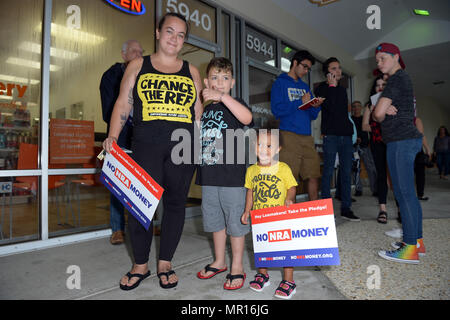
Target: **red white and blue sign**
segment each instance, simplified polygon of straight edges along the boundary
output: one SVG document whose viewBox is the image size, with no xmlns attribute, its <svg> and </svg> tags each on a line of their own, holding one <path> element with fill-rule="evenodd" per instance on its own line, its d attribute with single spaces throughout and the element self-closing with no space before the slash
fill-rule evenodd
<svg viewBox="0 0 450 320">
<path fill-rule="evenodd" d="M 255 263 L 255 267 L 285 267 L 331 265 L 339 265 L 340 262 L 332 200 L 328 199 L 293 204 L 288 207 L 282 206 L 251 211 L 252 232 Z"/>
<path fill-rule="evenodd" d="M 146 10 L 146 9 L 142 1 L 136 0 L 104 0 L 104 1 L 118 9 L 126 13 L 136 15 L 141 15 L 145 14 Z"/>
<path fill-rule="evenodd" d="M 106 155 L 102 169 L 101 178 L 100 178 L 103 183 L 110 191 L 124 206 L 147 230 L 150 226 L 153 216 L 164 191 L 162 187 L 152 179 L 150 175 L 145 171 L 132 159 L 114 142 L 110 153 Z"/>
</svg>

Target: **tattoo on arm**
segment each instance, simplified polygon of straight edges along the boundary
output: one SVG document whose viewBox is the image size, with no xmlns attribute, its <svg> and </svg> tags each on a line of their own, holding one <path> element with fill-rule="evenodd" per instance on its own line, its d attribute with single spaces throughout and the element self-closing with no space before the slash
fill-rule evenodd
<svg viewBox="0 0 450 320">
<path fill-rule="evenodd" d="M 124 112 L 120 114 L 120 121 L 121 129 L 123 128 L 127 120 L 127 118 L 128 118 L 126 113 Z"/>
<path fill-rule="evenodd" d="M 133 94 L 133 88 L 131 88 L 129 92 L 128 99 L 128 103 L 132 108 L 134 103 Z"/>
</svg>

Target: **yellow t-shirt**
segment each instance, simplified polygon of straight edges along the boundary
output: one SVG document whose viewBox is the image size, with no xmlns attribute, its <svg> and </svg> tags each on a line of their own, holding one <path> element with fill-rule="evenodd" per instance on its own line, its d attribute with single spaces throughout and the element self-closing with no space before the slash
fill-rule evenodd
<svg viewBox="0 0 450 320">
<path fill-rule="evenodd" d="M 256 164 L 249 167 L 246 172 L 245 184 L 245 188 L 253 190 L 253 205 L 252 210 L 254 210 L 271 207 L 282 206 L 284 205 L 288 189 L 298 185 L 294 177 L 290 168 L 286 163 L 280 162 L 269 167 L 263 167 Z"/>
</svg>

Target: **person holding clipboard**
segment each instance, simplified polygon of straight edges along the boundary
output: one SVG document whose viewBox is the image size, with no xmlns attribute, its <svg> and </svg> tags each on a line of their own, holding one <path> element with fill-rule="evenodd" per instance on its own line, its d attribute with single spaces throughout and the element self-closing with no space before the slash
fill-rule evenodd
<svg viewBox="0 0 450 320">
<path fill-rule="evenodd" d="M 318 115 L 321 110 L 320 106 L 324 100 L 323 98 L 316 98 L 312 99 L 313 95 L 309 87 L 301 78 L 307 74 L 311 69 L 315 62 L 315 58 L 306 50 L 302 50 L 295 53 L 291 61 L 290 72 L 281 74 L 272 85 L 271 96 L 271 110 L 274 115 L 280 122 L 280 134 L 284 142 L 284 146 L 280 153 L 280 161 L 285 162 L 292 170 L 293 174 L 296 179 L 300 177 L 307 182 L 306 186 L 310 201 L 318 199 L 318 181 L 320 177 L 320 159 L 315 147 L 314 139 L 311 135 L 311 121 L 317 119 Z"/>
</svg>

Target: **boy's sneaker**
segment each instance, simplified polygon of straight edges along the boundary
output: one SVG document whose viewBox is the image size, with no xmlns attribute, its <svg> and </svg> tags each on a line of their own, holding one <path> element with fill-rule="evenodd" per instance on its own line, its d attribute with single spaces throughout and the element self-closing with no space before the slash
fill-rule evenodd
<svg viewBox="0 0 450 320">
<path fill-rule="evenodd" d="M 409 245 L 401 242 L 401 246 L 396 250 L 392 251 L 378 251 L 378 255 L 384 259 L 396 262 L 412 264 L 417 264 L 420 262 L 417 247 L 416 245 Z"/>
<path fill-rule="evenodd" d="M 342 212 L 341 213 L 341 217 L 347 220 L 357 222 L 355 221 L 360 221 L 360 218 L 354 215 L 354 213 L 350 210 Z"/>
<path fill-rule="evenodd" d="M 385 235 L 389 236 L 389 237 L 401 239 L 403 235 L 402 229 L 400 228 L 395 228 L 393 229 L 385 232 Z"/>
<path fill-rule="evenodd" d="M 423 243 L 423 238 L 417 240 L 417 244 L 416 246 L 419 257 L 422 257 L 426 255 L 426 249 Z M 391 245 L 394 249 L 398 249 L 405 244 L 402 242 L 392 242 Z"/>
</svg>

